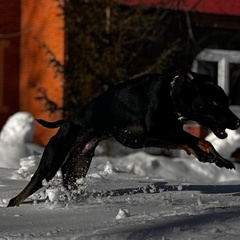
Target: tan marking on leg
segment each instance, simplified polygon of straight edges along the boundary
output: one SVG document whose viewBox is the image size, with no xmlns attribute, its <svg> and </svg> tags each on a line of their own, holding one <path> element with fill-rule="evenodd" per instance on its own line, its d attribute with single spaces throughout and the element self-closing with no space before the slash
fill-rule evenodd
<svg viewBox="0 0 240 240">
<path fill-rule="evenodd" d="M 205 140 L 201 139 L 200 139 L 198 143 L 198 147 L 204 151 L 205 152 L 213 155 L 218 158 L 222 159 L 224 158 L 220 156 L 211 143 Z"/>
</svg>

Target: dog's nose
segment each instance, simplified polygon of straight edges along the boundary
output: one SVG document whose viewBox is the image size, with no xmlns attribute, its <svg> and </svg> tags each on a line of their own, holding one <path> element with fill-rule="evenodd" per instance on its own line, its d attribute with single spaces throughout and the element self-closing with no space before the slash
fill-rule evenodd
<svg viewBox="0 0 240 240">
<path fill-rule="evenodd" d="M 236 122 L 236 128 L 237 130 L 240 126 L 240 119 L 237 119 Z"/>
</svg>

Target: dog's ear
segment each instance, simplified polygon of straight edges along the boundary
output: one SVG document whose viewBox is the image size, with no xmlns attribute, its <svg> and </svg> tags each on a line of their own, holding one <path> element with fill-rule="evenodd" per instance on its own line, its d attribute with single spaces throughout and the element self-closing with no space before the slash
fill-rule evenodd
<svg viewBox="0 0 240 240">
<path fill-rule="evenodd" d="M 182 73 L 183 78 L 189 83 L 193 83 L 191 82 L 195 79 L 194 78 L 193 74 L 190 69 L 185 66 L 183 66 L 181 71 Z"/>
</svg>

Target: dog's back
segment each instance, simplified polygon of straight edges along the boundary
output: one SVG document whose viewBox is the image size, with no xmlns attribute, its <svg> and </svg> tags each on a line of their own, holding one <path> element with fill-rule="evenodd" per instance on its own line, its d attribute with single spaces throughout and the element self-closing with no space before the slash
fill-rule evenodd
<svg viewBox="0 0 240 240">
<path fill-rule="evenodd" d="M 95 130 L 104 131 L 108 130 L 110 131 L 115 128 L 126 128 L 129 124 L 133 124 L 139 122 L 147 128 L 146 118 L 151 119 L 151 122 L 155 120 L 160 124 L 171 121 L 171 105 L 169 93 L 169 84 L 170 78 L 156 74 L 148 74 L 120 84 L 116 86 L 94 99 L 84 107 L 81 110 L 76 117 L 77 120 L 82 119 L 85 128 L 94 128 Z M 148 116 L 154 112 L 158 114 L 153 116 Z"/>
</svg>

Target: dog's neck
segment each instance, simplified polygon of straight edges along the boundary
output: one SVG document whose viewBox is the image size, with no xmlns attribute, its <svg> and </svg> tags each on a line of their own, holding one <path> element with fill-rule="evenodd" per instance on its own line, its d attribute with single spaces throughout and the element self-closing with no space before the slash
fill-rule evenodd
<svg viewBox="0 0 240 240">
<path fill-rule="evenodd" d="M 188 106 L 181 105 L 179 102 L 180 97 L 178 96 L 182 95 L 182 93 L 177 91 L 177 88 L 179 88 L 178 83 L 182 75 L 178 74 L 174 76 L 170 82 L 170 94 L 172 105 L 172 106 L 174 113 L 179 121 L 183 123 L 186 123 L 189 119 L 187 118 L 185 113 L 184 113 L 187 107 Z"/>
</svg>

